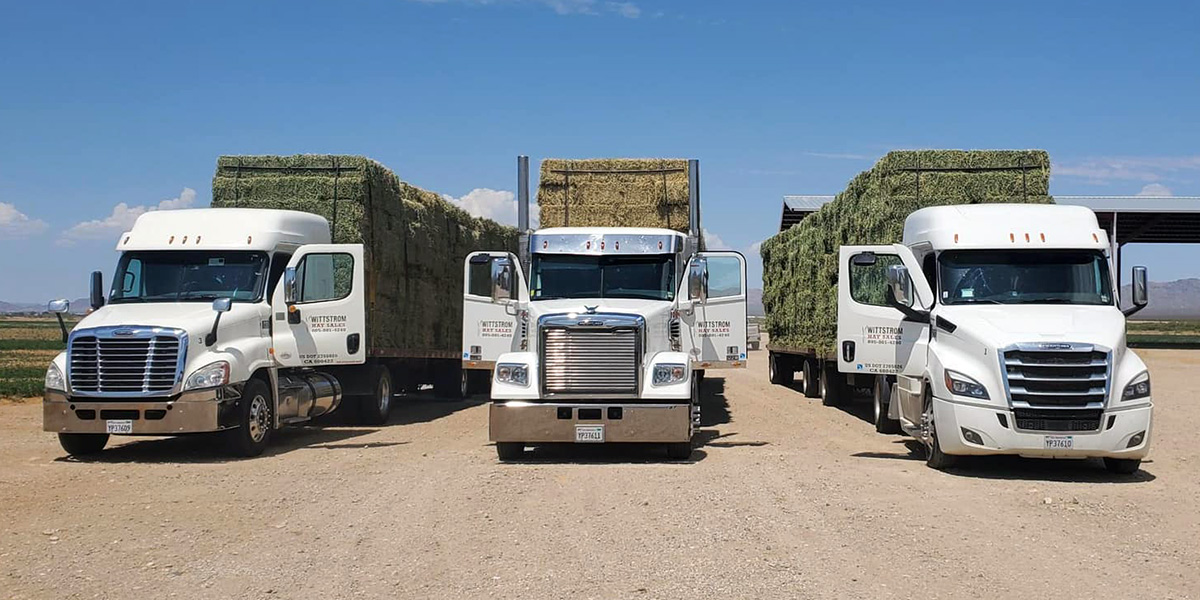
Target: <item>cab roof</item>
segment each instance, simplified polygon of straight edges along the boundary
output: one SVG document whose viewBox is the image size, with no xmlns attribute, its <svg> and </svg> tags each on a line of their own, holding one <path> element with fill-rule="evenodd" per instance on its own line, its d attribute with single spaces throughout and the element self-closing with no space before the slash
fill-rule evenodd
<svg viewBox="0 0 1200 600">
<path fill-rule="evenodd" d="M 204 208 L 199 209 L 165 210 L 147 212 L 139 216 L 132 229 L 121 236 L 117 244 L 117 250 L 241 250 L 272 251 L 281 245 L 297 245 L 330 242 L 329 223 L 321 216 L 300 211 L 242 208 Z"/>
<path fill-rule="evenodd" d="M 909 247 L 928 242 L 935 250 L 970 249 L 1107 249 L 1109 245 L 1107 234 L 1099 225 L 1095 213 L 1086 207 L 1076 206 L 1037 204 L 974 204 L 931 207 L 918 210 L 909 215 L 904 226 L 903 243 Z"/>
</svg>

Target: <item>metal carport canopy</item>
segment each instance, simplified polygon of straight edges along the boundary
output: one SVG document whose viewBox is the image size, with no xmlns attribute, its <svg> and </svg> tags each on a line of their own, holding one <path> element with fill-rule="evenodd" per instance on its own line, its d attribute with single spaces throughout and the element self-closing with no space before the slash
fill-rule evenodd
<svg viewBox="0 0 1200 600">
<path fill-rule="evenodd" d="M 1102 228 L 1109 232 L 1111 242 L 1117 246 L 1133 243 L 1200 243 L 1200 197 L 1134 196 L 1083 196 L 1057 195 L 1053 197 L 1058 204 L 1086 206 L 1094 211 Z"/>
</svg>

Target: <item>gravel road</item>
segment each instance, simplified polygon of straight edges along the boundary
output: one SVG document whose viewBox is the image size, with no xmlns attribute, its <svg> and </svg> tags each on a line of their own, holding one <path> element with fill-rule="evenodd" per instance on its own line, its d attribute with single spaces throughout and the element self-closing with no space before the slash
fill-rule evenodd
<svg viewBox="0 0 1200 600">
<path fill-rule="evenodd" d="M 0 598 L 344 598 L 348 597 L 503 598 L 884 598 L 1043 597 L 1200 598 L 1200 450 L 1194 426 L 1200 415 L 1190 384 L 1200 365 L 1200 352 L 1144 351 L 1153 375 L 1157 417 L 1152 457 L 1134 477 L 1111 476 L 1099 462 L 978 459 L 949 474 L 929 470 L 910 450 L 903 437 L 874 434 L 866 401 L 845 410 L 827 408 L 793 390 L 767 384 L 765 352 L 753 352 L 750 368 L 706 380 L 703 436 L 689 463 L 668 463 L 659 448 L 546 448 L 522 464 L 499 464 L 486 438 L 486 407 L 481 402 L 448 403 L 420 397 L 407 400 L 384 428 L 318 427 L 280 431 L 274 447 L 260 459 L 230 460 L 212 448 L 210 438 L 118 439 L 97 460 L 66 460 L 52 434 L 41 433 L 38 403 L 0 405 Z"/>
</svg>

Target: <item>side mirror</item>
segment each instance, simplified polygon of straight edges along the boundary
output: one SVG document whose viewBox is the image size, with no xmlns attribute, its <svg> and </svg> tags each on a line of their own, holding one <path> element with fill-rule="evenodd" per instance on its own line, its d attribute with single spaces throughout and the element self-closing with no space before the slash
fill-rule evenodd
<svg viewBox="0 0 1200 600">
<path fill-rule="evenodd" d="M 911 307 L 913 303 L 913 296 L 912 281 L 907 267 L 900 265 L 893 265 L 888 268 L 887 273 L 888 286 L 891 292 L 890 302 L 906 307 Z"/>
<path fill-rule="evenodd" d="M 691 263 L 689 270 L 688 281 L 689 297 L 693 300 L 703 303 L 707 301 L 708 287 L 708 278 L 707 261 L 703 257 L 694 259 Z"/>
<path fill-rule="evenodd" d="M 222 314 L 231 310 L 232 304 L 232 299 L 228 297 L 223 298 L 219 298 L 213 301 L 212 307 L 216 314 L 212 329 L 205 337 L 205 345 L 209 347 L 213 346 L 216 342 L 219 323 Z"/>
<path fill-rule="evenodd" d="M 492 284 L 491 289 L 491 297 L 493 302 L 499 302 L 513 299 L 514 291 L 514 280 L 515 272 L 510 256 L 492 257 L 490 279 Z"/>
<path fill-rule="evenodd" d="M 1122 310 L 1127 317 L 1132 315 L 1146 307 L 1148 303 L 1148 273 L 1146 267 L 1142 266 L 1135 266 L 1132 270 L 1133 277 L 1131 287 L 1131 293 L 1132 307 Z"/>
<path fill-rule="evenodd" d="M 95 271 L 91 274 L 90 297 L 90 304 L 92 309 L 99 309 L 105 305 L 105 294 L 103 286 L 103 276 L 101 271 Z"/>
<path fill-rule="evenodd" d="M 68 313 L 70 308 L 70 302 L 65 299 L 58 299 L 60 300 L 55 300 L 48 303 L 48 312 L 60 315 L 64 313 Z"/>
<path fill-rule="evenodd" d="M 299 297 L 297 279 L 297 271 L 295 267 L 289 267 L 285 269 L 284 278 L 284 299 L 286 304 L 294 304 L 298 301 Z"/>
<path fill-rule="evenodd" d="M 218 313 L 230 312 L 232 305 L 232 298 L 226 297 L 215 299 L 212 304 L 212 309 Z"/>
</svg>

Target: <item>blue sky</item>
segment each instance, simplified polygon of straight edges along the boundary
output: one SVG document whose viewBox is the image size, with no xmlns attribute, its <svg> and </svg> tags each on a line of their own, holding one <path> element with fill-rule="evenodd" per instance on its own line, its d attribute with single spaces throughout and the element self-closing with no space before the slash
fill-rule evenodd
<svg viewBox="0 0 1200 600">
<path fill-rule="evenodd" d="M 115 265 L 114 240 L 143 209 L 206 205 L 216 156 L 225 153 L 355 152 L 376 158 L 416 185 L 452 196 L 476 211 L 510 216 L 515 157 L 676 156 L 702 159 L 705 227 L 728 246 L 746 251 L 776 230 L 783 193 L 833 193 L 890 148 L 1047 148 L 1055 161 L 1054 194 L 1200 193 L 1200 45 L 1194 38 L 1200 10 L 1187 2 L 773 2 L 549 0 L 400 0 L 329 2 L 10 2 L 0 25 L 0 300 L 36 302 L 85 294 L 87 272 Z M 1200 276 L 1200 251 L 1190 247 L 1128 247 L 1125 264 L 1146 263 L 1156 281 Z"/>
</svg>

